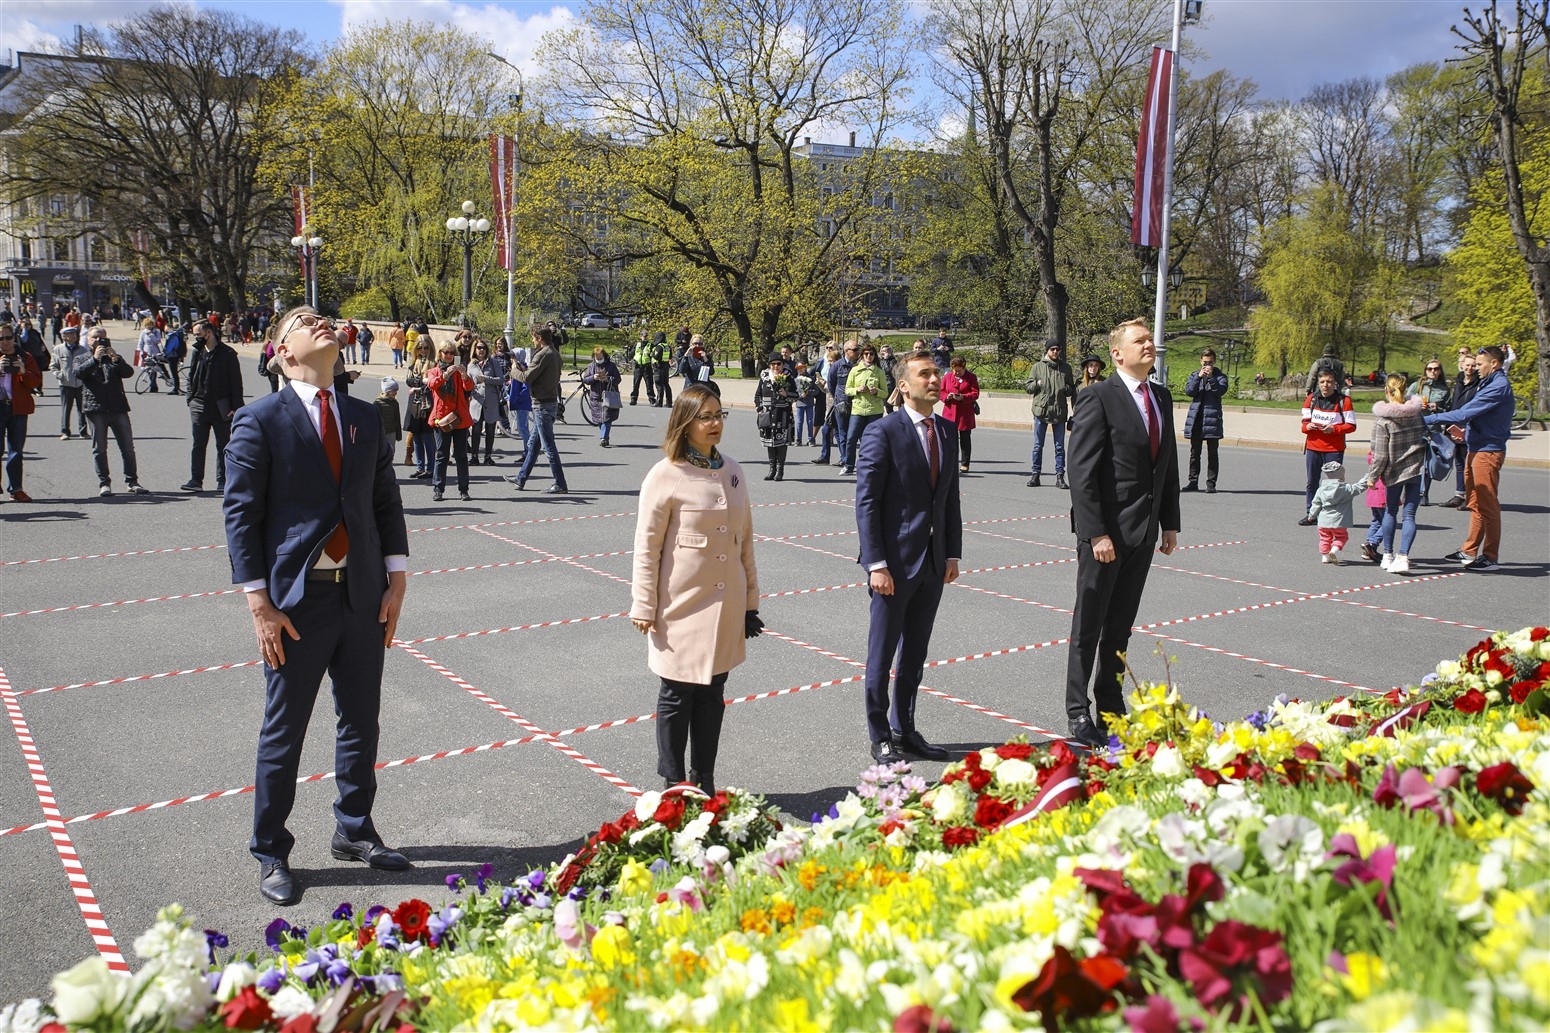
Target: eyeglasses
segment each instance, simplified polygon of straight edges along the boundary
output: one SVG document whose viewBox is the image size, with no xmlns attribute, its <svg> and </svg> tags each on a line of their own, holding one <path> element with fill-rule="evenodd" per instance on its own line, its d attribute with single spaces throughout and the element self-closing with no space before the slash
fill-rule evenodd
<svg viewBox="0 0 1550 1033">
<path fill-rule="evenodd" d="M 723 410 L 713 413 L 703 413 L 695 415 L 694 420 L 702 424 L 708 424 L 718 422 L 723 422 L 732 414 L 727 410 Z"/>
<path fill-rule="evenodd" d="M 0 337 L 0 341 L 12 341 L 15 339 L 14 335 L 5 335 Z"/>
<path fill-rule="evenodd" d="M 1441 372 L 1441 367 L 1439 366 L 1426 366 L 1426 372 Z"/>
</svg>

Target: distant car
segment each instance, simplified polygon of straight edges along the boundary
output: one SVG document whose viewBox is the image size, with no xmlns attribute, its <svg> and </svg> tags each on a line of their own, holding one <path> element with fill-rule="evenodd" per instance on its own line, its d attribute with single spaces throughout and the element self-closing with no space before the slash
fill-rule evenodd
<svg viewBox="0 0 1550 1033">
<path fill-rule="evenodd" d="M 579 326 L 583 328 L 595 329 L 600 328 L 609 328 L 611 324 L 609 317 L 599 313 L 592 312 L 584 314 L 579 321 Z"/>
</svg>

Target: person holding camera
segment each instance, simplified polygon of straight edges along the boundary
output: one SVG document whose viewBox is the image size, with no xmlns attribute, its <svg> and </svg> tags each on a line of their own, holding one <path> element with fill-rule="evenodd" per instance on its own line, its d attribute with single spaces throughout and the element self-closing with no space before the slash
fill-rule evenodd
<svg viewBox="0 0 1550 1033">
<path fill-rule="evenodd" d="M 226 483 L 225 452 L 229 438 L 232 418 L 244 402 L 240 360 L 232 348 L 221 341 L 216 325 L 207 317 L 194 322 L 191 334 L 197 345 L 190 366 L 187 398 L 192 430 L 191 477 L 182 487 L 184 491 L 202 492 L 206 456 L 210 435 L 214 434 L 217 453 L 215 460 L 216 490 L 224 493 Z"/>
<path fill-rule="evenodd" d="M 1202 445 L 1206 451 L 1206 493 L 1215 493 L 1219 467 L 1219 443 L 1224 434 L 1223 398 L 1229 386 L 1227 375 L 1215 366 L 1214 350 L 1207 349 L 1200 355 L 1200 368 L 1188 377 L 1184 390 L 1192 399 L 1185 421 L 1185 437 L 1191 442 L 1188 480 L 1180 490 L 1187 492 L 1199 491 Z"/>
<path fill-rule="evenodd" d="M 437 363 L 425 373 L 424 382 L 433 399 L 429 422 L 435 433 L 435 453 L 432 468 L 433 501 L 443 501 L 448 463 L 455 457 L 460 501 L 471 501 L 469 490 L 469 429 L 472 425 L 468 396 L 475 386 L 458 357 L 458 346 L 450 341 L 439 345 Z"/>
<path fill-rule="evenodd" d="M 92 432 L 92 451 L 99 482 L 99 497 L 112 496 L 108 457 L 108 435 L 110 431 L 117 442 L 128 492 L 137 495 L 149 494 L 148 490 L 140 485 L 128 403 L 123 383 L 135 375 L 133 367 L 115 352 L 105 329 L 98 327 L 91 330 L 91 361 L 78 372 L 82 390 L 81 405 Z"/>
<path fill-rule="evenodd" d="M 42 373 L 38 364 L 31 356 L 19 351 L 16 330 L 11 324 L 0 324 L 0 443 L 3 447 L 6 488 L 12 501 L 31 502 L 31 498 L 23 489 L 23 458 L 29 417 L 35 410 L 34 392 L 42 387 Z"/>
</svg>

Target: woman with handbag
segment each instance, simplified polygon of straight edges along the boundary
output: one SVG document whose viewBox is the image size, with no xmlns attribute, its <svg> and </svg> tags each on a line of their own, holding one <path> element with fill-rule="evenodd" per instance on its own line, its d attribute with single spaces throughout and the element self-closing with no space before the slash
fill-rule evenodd
<svg viewBox="0 0 1550 1033">
<path fill-rule="evenodd" d="M 622 404 L 620 393 L 621 375 L 617 366 L 602 347 L 594 347 L 593 360 L 583 372 L 582 381 L 588 390 L 587 403 L 590 407 L 594 422 L 599 426 L 601 447 L 611 447 L 610 435 L 613 422 L 617 420 Z"/>
<path fill-rule="evenodd" d="M 956 424 L 960 449 L 960 472 L 969 472 L 972 450 L 972 432 L 975 426 L 980 390 L 976 374 L 967 370 L 965 357 L 956 354 L 951 360 L 949 371 L 941 382 L 942 417 Z"/>
<path fill-rule="evenodd" d="M 425 384 L 432 396 L 432 408 L 429 420 L 435 434 L 435 455 L 432 471 L 433 501 L 443 501 L 448 463 L 455 458 L 460 501 L 472 501 L 469 493 L 468 456 L 469 432 L 472 421 L 469 410 L 469 396 L 475 384 L 458 361 L 458 348 L 454 342 L 440 344 L 437 363 L 425 375 Z"/>
<path fill-rule="evenodd" d="M 647 638 L 649 669 L 660 678 L 656 721 L 658 771 L 669 788 L 687 781 L 714 796 L 714 770 L 725 706 L 723 693 L 730 670 L 746 659 L 746 640 L 763 630 L 757 611 L 759 597 L 748 486 L 738 462 L 718 452 L 726 415 L 719 396 L 704 384 L 685 387 L 670 412 L 662 446 L 665 457 L 649 471 L 641 487 L 633 553 L 630 616 L 633 626 Z M 689 768 L 684 767 L 686 746 L 689 751 Z"/>
<path fill-rule="evenodd" d="M 474 387 L 470 397 L 470 413 L 473 423 L 470 465 L 479 465 L 480 444 L 483 440 L 484 465 L 494 465 L 493 448 L 496 427 L 500 421 L 506 371 L 506 367 L 499 355 L 491 355 L 488 343 L 476 336 L 472 349 L 472 361 L 468 368 Z"/>
<path fill-rule="evenodd" d="M 424 376 L 434 365 L 431 341 L 427 336 L 416 341 L 405 381 L 410 390 L 404 427 L 406 438 L 404 465 L 412 464 L 417 468 L 409 477 L 418 479 L 430 476 L 434 450 L 433 432 L 429 422 L 432 405 L 430 394 L 425 385 Z"/>
<path fill-rule="evenodd" d="M 774 355 L 769 359 L 768 368 L 762 372 L 753 399 L 756 410 L 756 425 L 761 441 L 766 447 L 770 469 L 764 480 L 783 480 L 784 468 L 793 425 L 793 404 L 797 396 L 797 388 L 784 366 L 784 359 L 779 355 Z"/>
</svg>

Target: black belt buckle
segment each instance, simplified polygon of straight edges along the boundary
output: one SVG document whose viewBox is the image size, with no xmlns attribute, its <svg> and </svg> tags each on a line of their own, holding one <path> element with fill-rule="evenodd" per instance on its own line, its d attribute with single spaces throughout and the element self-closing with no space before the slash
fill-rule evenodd
<svg viewBox="0 0 1550 1033">
<path fill-rule="evenodd" d="M 307 576 L 308 581 L 337 584 L 344 584 L 346 577 L 346 568 L 341 568 L 324 569 L 320 570 L 316 569 L 310 570 Z"/>
</svg>

